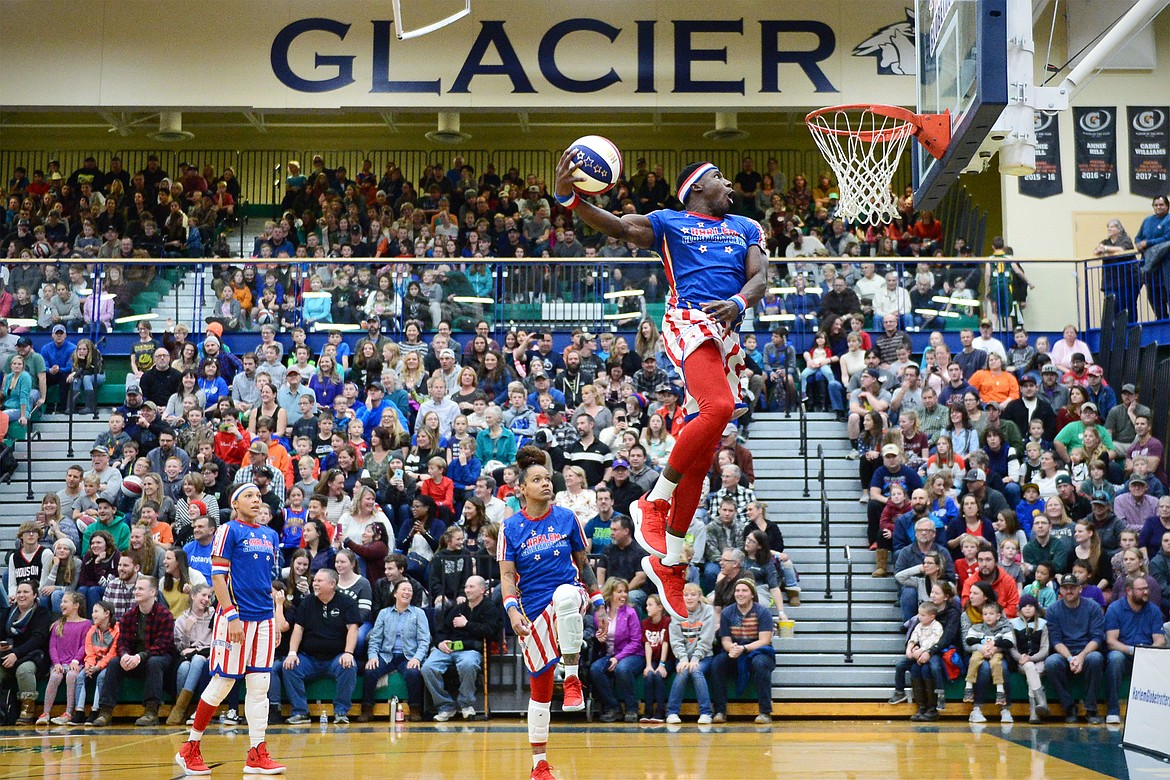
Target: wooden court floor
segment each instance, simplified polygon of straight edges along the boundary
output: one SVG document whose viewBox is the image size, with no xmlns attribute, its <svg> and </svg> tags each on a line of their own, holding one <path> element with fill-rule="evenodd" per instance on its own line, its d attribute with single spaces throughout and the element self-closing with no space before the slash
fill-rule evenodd
<svg viewBox="0 0 1170 780">
<path fill-rule="evenodd" d="M 1169 778 L 1170 766 L 1130 759 L 1120 745 L 1120 731 L 1101 728 L 1081 728 L 951 724 L 923 726 L 902 722 L 872 721 L 779 721 L 768 728 L 736 723 L 713 727 L 649 727 L 554 722 L 548 756 L 560 780 L 717 780 L 721 778 L 882 778 L 1012 780 L 1091 780 L 1095 778 Z M 273 756 L 288 765 L 287 777 L 338 780 L 352 778 L 525 780 L 531 767 L 524 722 L 499 718 L 489 723 L 405 724 L 391 730 L 386 723 L 343 726 L 280 726 L 269 729 L 269 745 Z M 141 729 L 118 727 L 99 732 L 64 728 L 54 730 L 0 729 L 0 779 L 33 778 L 40 780 L 162 780 L 181 776 L 171 757 L 187 733 L 178 729 Z M 215 725 L 205 735 L 204 754 L 216 778 L 240 778 L 248 744 L 245 728 L 225 731 Z"/>
</svg>

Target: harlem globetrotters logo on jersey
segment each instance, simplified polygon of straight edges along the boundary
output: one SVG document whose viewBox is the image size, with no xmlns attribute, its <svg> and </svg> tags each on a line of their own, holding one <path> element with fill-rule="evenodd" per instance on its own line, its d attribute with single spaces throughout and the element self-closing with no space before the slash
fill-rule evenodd
<svg viewBox="0 0 1170 780">
<path fill-rule="evenodd" d="M 275 554 L 274 548 L 269 538 L 250 536 L 241 542 L 241 551 L 246 554 L 251 552 L 256 558 L 263 554 L 273 558 Z"/>
<path fill-rule="evenodd" d="M 719 244 L 730 243 L 740 246 L 746 246 L 746 239 L 741 233 L 729 227 L 724 223 L 713 224 L 711 227 L 707 227 L 705 222 L 699 221 L 697 226 L 680 226 L 679 231 L 685 243 L 694 243 L 698 242 Z"/>
<path fill-rule="evenodd" d="M 526 539 L 523 545 L 524 551 L 538 554 L 555 546 L 560 542 L 568 537 L 564 534 L 560 533 L 552 526 L 548 526 L 546 531 L 538 533 L 535 532 Z M 539 560 L 539 555 L 536 555 L 534 559 Z"/>
</svg>

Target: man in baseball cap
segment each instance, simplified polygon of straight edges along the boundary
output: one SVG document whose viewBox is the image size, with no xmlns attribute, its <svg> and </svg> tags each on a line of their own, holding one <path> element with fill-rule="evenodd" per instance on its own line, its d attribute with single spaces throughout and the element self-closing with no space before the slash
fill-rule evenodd
<svg viewBox="0 0 1170 780">
<path fill-rule="evenodd" d="M 1105 624 L 1103 612 L 1096 602 L 1082 597 L 1082 585 L 1075 575 L 1065 574 L 1059 580 L 1060 600 L 1049 608 L 1046 615 L 1050 632 L 1058 636 L 1058 642 L 1054 642 L 1054 650 L 1045 661 L 1045 676 L 1061 703 L 1066 723 L 1076 723 L 1078 719 L 1075 702 L 1068 688 L 1068 677 L 1083 675 L 1086 688 L 1084 700 L 1089 724 L 1099 724 L 1101 720 L 1097 713 L 1098 690 L 1105 667 L 1105 657 L 1097 648 L 1105 646 Z"/>
</svg>

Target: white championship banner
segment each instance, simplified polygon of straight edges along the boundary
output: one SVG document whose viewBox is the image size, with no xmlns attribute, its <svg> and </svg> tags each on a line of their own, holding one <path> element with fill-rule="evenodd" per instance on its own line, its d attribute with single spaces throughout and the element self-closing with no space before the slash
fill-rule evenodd
<svg viewBox="0 0 1170 780">
<path fill-rule="evenodd" d="M 1170 758 L 1170 729 L 1166 728 L 1170 720 L 1170 649 L 1138 647 L 1135 654 L 1123 738 L 1123 745 Z"/>
</svg>

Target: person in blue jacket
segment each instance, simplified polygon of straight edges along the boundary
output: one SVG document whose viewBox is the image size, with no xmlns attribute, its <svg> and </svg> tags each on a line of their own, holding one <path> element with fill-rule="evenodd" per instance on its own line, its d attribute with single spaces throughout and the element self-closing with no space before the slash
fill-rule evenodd
<svg viewBox="0 0 1170 780">
<path fill-rule="evenodd" d="M 66 339 L 66 327 L 59 323 L 52 326 L 51 333 L 51 340 L 41 347 L 40 352 L 46 367 L 47 387 L 57 386 L 59 389 L 58 404 L 47 409 L 50 414 L 64 409 L 68 392 L 66 381 L 72 370 L 72 360 L 76 345 Z"/>
</svg>

